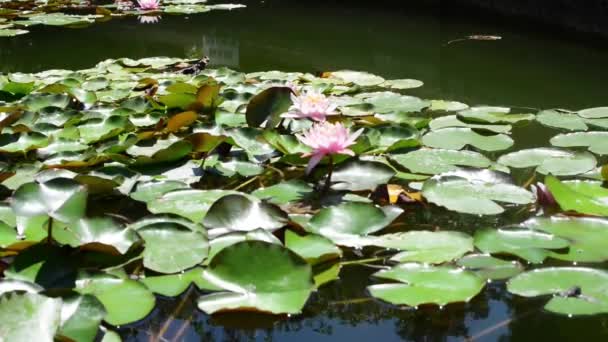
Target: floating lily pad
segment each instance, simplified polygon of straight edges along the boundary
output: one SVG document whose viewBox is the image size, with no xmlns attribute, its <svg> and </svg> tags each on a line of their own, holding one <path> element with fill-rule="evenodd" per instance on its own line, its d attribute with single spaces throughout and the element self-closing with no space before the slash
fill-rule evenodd
<svg viewBox="0 0 608 342">
<path fill-rule="evenodd" d="M 498 159 L 498 163 L 515 168 L 530 168 L 534 167 L 538 172 L 543 174 L 564 175 L 577 175 L 591 170 L 596 166 L 597 162 L 595 158 L 592 154 L 585 152 L 576 152 L 567 150 L 550 148 L 537 148 L 533 149 L 526 149 L 510 153 L 502 156 Z"/>
<path fill-rule="evenodd" d="M 83 218 L 61 229 L 55 229 L 53 232 L 53 238 L 62 244 L 67 244 L 73 247 L 79 247 L 97 250 L 107 250 L 108 246 L 113 251 L 124 254 L 136 242 L 140 240 L 132 229 L 122 227 L 113 220 L 104 216 L 99 218 Z"/>
<path fill-rule="evenodd" d="M 469 128 L 444 128 L 444 129 L 432 131 L 423 136 L 422 141 L 424 145 L 435 148 L 459 150 L 469 145 L 484 151 L 497 151 L 507 149 L 513 145 L 514 141 L 508 136 L 503 134 L 487 135 L 482 135 Z"/>
<path fill-rule="evenodd" d="M 382 86 L 394 89 L 398 89 L 399 90 L 417 88 L 421 87 L 425 84 L 423 82 L 418 80 L 412 79 L 397 79 L 395 80 L 388 80 L 381 84 Z"/>
<path fill-rule="evenodd" d="M 291 181 L 284 182 L 265 188 L 261 188 L 254 191 L 252 195 L 274 204 L 280 205 L 301 200 L 312 194 L 313 190 L 311 185 L 300 180 L 289 180 Z"/>
<path fill-rule="evenodd" d="M 483 215 L 495 215 L 504 212 L 504 208 L 495 202 L 519 205 L 533 203 L 535 199 L 533 194 L 522 188 L 515 185 L 504 182 L 488 182 L 482 179 L 466 179 L 462 177 L 449 176 L 437 176 L 425 181 L 422 190 L 422 194 L 428 201 L 437 205 L 443 206 L 448 209 L 464 213 Z"/>
<path fill-rule="evenodd" d="M 608 220 L 593 218 L 569 217 L 554 217 L 550 218 L 533 218 L 521 224 L 528 228 L 536 230 L 544 231 L 569 241 L 570 246 L 567 252 L 552 252 L 551 257 L 562 260 L 578 262 L 602 262 L 608 260 L 608 252 L 605 247 L 608 240 Z"/>
<path fill-rule="evenodd" d="M 314 287 L 311 268 L 303 259 L 284 247 L 277 245 L 259 241 L 244 241 L 225 248 L 215 256 L 204 273 L 206 279 L 229 292 L 218 292 L 203 296 L 198 300 L 198 307 L 207 313 L 211 314 L 218 311 L 237 310 L 255 310 L 276 314 L 289 313 L 294 314 L 300 312 Z"/>
<path fill-rule="evenodd" d="M 432 266 L 414 263 L 399 264 L 391 269 L 377 272 L 373 276 L 383 279 L 394 280 L 404 283 L 371 285 L 368 289 L 373 296 L 394 304 L 411 306 L 416 307 L 422 304 L 434 304 L 442 306 L 456 302 L 467 302 L 480 292 L 484 288 L 485 280 L 471 272 L 448 266 Z"/>
<path fill-rule="evenodd" d="M 91 341 L 95 339 L 99 328 L 99 325 L 106 315 L 106 311 L 103 305 L 98 299 L 91 295 L 74 295 L 64 299 L 61 311 L 61 326 L 58 333 L 62 336 L 69 338 L 75 341 Z"/>
<path fill-rule="evenodd" d="M 589 315 L 608 312 L 608 273 L 603 271 L 589 268 L 561 267 L 549 267 L 551 268 L 538 269 L 523 273 L 511 279 L 507 284 L 508 291 L 514 294 L 526 297 L 533 297 L 545 295 L 554 295 L 545 306 L 547 311 L 568 315 Z"/>
<path fill-rule="evenodd" d="M 493 164 L 488 158 L 476 152 L 470 151 L 459 151 L 440 149 L 421 149 L 405 154 L 391 155 L 394 160 L 414 173 L 433 174 L 438 174 L 456 170 L 461 166 L 484 168 L 488 167 Z"/>
<path fill-rule="evenodd" d="M 512 126 L 508 124 L 478 124 L 465 122 L 458 119 L 456 115 L 448 115 L 433 119 L 429 124 L 429 127 L 434 131 L 440 130 L 444 128 L 458 127 L 474 129 L 475 130 L 486 131 L 498 133 L 510 133 Z"/>
<path fill-rule="evenodd" d="M 597 108 L 592 108 L 581 110 L 577 113 L 582 117 L 595 119 L 596 118 L 608 118 L 608 107 L 595 107 Z"/>
<path fill-rule="evenodd" d="M 92 276 L 82 276 L 77 280 L 75 290 L 83 294 L 90 294 L 96 297 L 103 305 L 107 311 L 107 315 L 104 320 L 113 325 L 121 325 L 137 321 L 143 318 L 154 308 L 155 302 L 155 296 L 144 285 L 134 280 L 124 279 L 108 275 L 100 274 Z M 129 302 L 129 306 L 124 304 Z"/>
<path fill-rule="evenodd" d="M 466 268 L 466 269 L 474 272 L 482 278 L 493 280 L 500 279 L 508 279 L 522 272 L 525 268 L 517 261 L 509 261 L 497 258 L 484 254 L 470 254 L 456 261 L 458 265 Z"/>
<path fill-rule="evenodd" d="M 375 189 L 379 185 L 388 183 L 395 174 L 395 171 L 390 167 L 380 162 L 366 161 L 350 161 L 339 167 L 333 173 L 331 178 L 332 184 L 332 188 L 338 190 L 349 190 L 354 191 L 371 190 Z"/>
<path fill-rule="evenodd" d="M 209 246 L 206 236 L 201 231 L 193 231 L 182 225 L 172 222 L 157 222 L 138 228 L 137 231 L 144 241 L 145 247 L 143 254 L 143 262 L 145 267 L 154 271 L 162 273 L 176 273 L 201 263 L 208 254 Z"/>
<path fill-rule="evenodd" d="M 353 83 L 360 86 L 366 87 L 379 85 L 385 82 L 383 78 L 366 72 L 356 71 L 345 70 L 339 71 L 331 72 L 331 77 L 341 80 L 347 83 Z"/>
<path fill-rule="evenodd" d="M 187 218 L 195 222 L 202 222 L 212 204 L 220 198 L 230 194 L 236 194 L 237 192 L 221 190 L 208 190 L 184 189 L 168 192 L 157 198 L 152 200 L 147 203 L 149 211 L 156 214 L 163 213 L 173 213 Z"/>
<path fill-rule="evenodd" d="M 405 251 L 395 255 L 390 259 L 399 262 L 420 262 L 437 264 L 457 259 L 466 253 L 473 250 L 473 240 L 471 236 L 460 232 L 452 231 L 439 231 L 435 232 L 427 231 L 411 231 L 399 233 L 387 234 L 369 238 L 369 244 L 380 247 Z"/>
<path fill-rule="evenodd" d="M 475 246 L 484 253 L 503 253 L 515 255 L 524 259 L 532 263 L 542 263 L 547 257 L 551 255 L 551 250 L 556 250 L 566 248 L 570 245 L 569 241 L 549 233 L 524 229 L 482 229 L 477 231 L 474 237 L 475 241 Z"/>
<path fill-rule="evenodd" d="M 552 145 L 559 147 L 588 147 L 589 151 L 599 155 L 608 155 L 608 132 L 575 132 L 577 133 L 561 134 L 554 137 L 550 140 Z"/>
<path fill-rule="evenodd" d="M 511 124 L 523 121 L 530 121 L 535 119 L 535 114 L 512 114 L 510 108 L 500 107 L 473 107 L 459 112 L 458 114 L 458 118 L 464 121 L 473 122 L 478 122 L 496 124 Z"/>
<path fill-rule="evenodd" d="M 286 231 L 285 236 L 285 246 L 306 260 L 314 264 L 319 261 L 338 257 L 338 258 L 342 256 L 342 250 L 338 247 L 330 240 L 321 236 L 312 234 L 301 236 L 291 231 Z"/>
</svg>

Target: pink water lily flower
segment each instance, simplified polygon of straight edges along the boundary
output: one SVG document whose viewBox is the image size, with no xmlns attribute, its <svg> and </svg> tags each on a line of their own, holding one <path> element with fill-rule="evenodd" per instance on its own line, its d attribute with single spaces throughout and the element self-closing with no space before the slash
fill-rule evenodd
<svg viewBox="0 0 608 342">
<path fill-rule="evenodd" d="M 337 107 L 331 100 L 321 93 L 314 91 L 307 91 L 297 96 L 292 93 L 291 97 L 293 104 L 289 112 L 282 115 L 282 117 L 291 118 L 299 118 L 297 119 L 308 118 L 317 121 L 325 121 L 326 116 L 339 114 L 335 111 Z"/>
<path fill-rule="evenodd" d="M 156 10 L 160 8 L 160 0 L 139 0 L 137 1 L 141 10 Z"/>
<path fill-rule="evenodd" d="M 340 123 L 333 124 L 328 122 L 316 123 L 307 131 L 301 135 L 296 135 L 297 139 L 314 150 L 310 153 L 303 154 L 303 157 L 311 157 L 306 170 L 307 174 L 311 172 L 314 167 L 321 161 L 324 156 L 336 154 L 344 154 L 354 156 L 354 152 L 348 148 L 355 143 L 356 139 L 362 134 L 363 128 L 351 134 L 349 130 Z"/>
</svg>

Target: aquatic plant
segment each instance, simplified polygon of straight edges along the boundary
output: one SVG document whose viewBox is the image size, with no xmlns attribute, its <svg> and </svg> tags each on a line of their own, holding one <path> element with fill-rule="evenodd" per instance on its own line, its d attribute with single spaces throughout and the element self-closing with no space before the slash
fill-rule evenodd
<svg viewBox="0 0 608 342">
<path fill-rule="evenodd" d="M 161 5 L 160 0 L 137 0 L 140 9 L 145 10 L 157 10 L 159 9 Z"/>
<path fill-rule="evenodd" d="M 282 117 L 289 118 L 299 118 L 297 119 L 308 118 L 317 121 L 325 121 L 327 116 L 339 114 L 336 111 L 337 105 L 321 93 L 312 90 L 303 92 L 299 95 L 292 94 L 291 96 L 293 104 L 289 112 L 282 115 Z"/>
</svg>

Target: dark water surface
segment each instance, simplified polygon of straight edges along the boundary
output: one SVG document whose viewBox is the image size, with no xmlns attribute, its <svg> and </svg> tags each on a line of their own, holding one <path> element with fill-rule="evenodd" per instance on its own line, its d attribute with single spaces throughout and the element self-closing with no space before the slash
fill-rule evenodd
<svg viewBox="0 0 608 342">
<path fill-rule="evenodd" d="M 218 11 L 185 17 L 165 15 L 158 24 L 140 24 L 136 18 L 118 18 L 81 29 L 34 27 L 29 35 L 0 39 L 0 71 L 38 71 L 54 68 L 79 69 L 89 67 L 106 58 L 131 57 L 209 55 L 213 63 L 245 71 L 271 70 L 318 71 L 337 69 L 365 70 L 389 78 L 417 78 L 426 84 L 414 93 L 422 97 L 457 100 L 468 103 L 540 108 L 556 107 L 577 109 L 608 104 L 608 43 L 582 36 L 576 37 L 538 27 L 530 23 L 514 22 L 481 13 L 435 5 L 409 5 L 414 1 L 269 1 L 245 1 L 249 8 L 231 11 Z M 290 317 L 270 317 L 251 314 L 207 316 L 195 308 L 197 295 L 193 289 L 178 299 L 159 298 L 159 305 L 145 321 L 118 329 L 126 340 L 179 341 L 228 341 L 245 340 L 268 341 L 453 341 L 471 338 L 476 341 L 608 341 L 608 316 L 570 318 L 542 312 L 546 299 L 522 299 L 506 294 L 503 283 L 493 283 L 470 303 L 416 309 L 403 309 L 371 300 L 365 290 L 375 269 L 361 266 L 345 266 L 338 282 L 331 283 L 315 294 L 302 315 Z M 466 230 L 518 220 L 508 216 L 486 222 L 474 217 L 441 217 L 428 212 L 410 214 L 412 222 Z M 528 146 L 547 141 L 545 134 L 538 134 L 536 125 L 514 131 L 515 140 Z M 496 41 L 466 41 L 445 45 L 448 41 L 472 34 L 499 35 L 503 39 Z"/>
</svg>

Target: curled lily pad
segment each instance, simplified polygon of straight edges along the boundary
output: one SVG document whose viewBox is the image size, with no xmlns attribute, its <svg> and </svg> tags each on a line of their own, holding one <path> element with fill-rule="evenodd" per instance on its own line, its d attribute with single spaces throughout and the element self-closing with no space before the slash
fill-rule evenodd
<svg viewBox="0 0 608 342">
<path fill-rule="evenodd" d="M 246 114 L 247 124 L 251 127 L 260 127 L 264 122 L 268 122 L 265 127 L 275 127 L 281 120 L 280 115 L 286 112 L 292 104 L 291 98 L 292 90 L 288 87 L 272 87 L 263 91 L 251 99 L 247 106 Z"/>
<path fill-rule="evenodd" d="M 110 218 L 102 217 L 98 218 L 83 218 L 61 229 L 55 229 L 53 232 L 54 239 L 63 244 L 67 244 L 73 247 L 80 247 L 97 250 L 106 250 L 108 245 L 113 251 L 124 254 L 136 242 L 140 240 L 134 231 L 128 228 L 123 228 Z"/>
<path fill-rule="evenodd" d="M 543 174 L 564 175 L 576 175 L 590 171 L 596 166 L 597 162 L 595 158 L 592 154 L 585 152 L 575 152 L 566 150 L 550 148 L 537 148 L 533 149 L 526 149 L 510 153 L 502 156 L 498 159 L 498 163 L 515 168 L 526 168 L 535 167 L 538 172 Z"/>
<path fill-rule="evenodd" d="M 432 266 L 414 263 L 404 263 L 387 270 L 382 270 L 373 275 L 378 278 L 398 281 L 403 283 L 381 284 L 369 286 L 368 289 L 373 296 L 394 304 L 411 306 L 416 307 L 422 304 L 435 304 L 441 306 L 456 302 L 467 302 L 483 289 L 486 280 L 471 272 L 448 266 Z"/>
<path fill-rule="evenodd" d="M 277 207 L 267 203 L 238 194 L 231 194 L 223 197 L 217 200 L 209 209 L 203 223 L 207 227 L 211 229 L 230 231 L 248 231 L 260 228 L 270 230 L 275 230 L 282 227 L 287 223 L 286 214 Z"/>
<path fill-rule="evenodd" d="M 588 268 L 564 267 L 551 267 L 525 272 L 511 279 L 507 284 L 508 291 L 514 294 L 526 297 L 533 297 L 545 295 L 554 295 L 545 306 L 545 310 L 566 315 L 588 315 L 608 312 L 608 273 L 604 271 Z"/>
<path fill-rule="evenodd" d="M 259 241 L 244 241 L 225 248 L 214 257 L 204 273 L 205 278 L 228 292 L 218 292 L 203 296 L 198 300 L 198 307 L 207 313 L 211 314 L 218 311 L 237 310 L 256 310 L 276 314 L 289 313 L 294 314 L 300 312 L 314 287 L 311 268 L 302 258 L 282 246 Z"/>
<path fill-rule="evenodd" d="M 608 189 L 603 186 L 602 182 L 594 181 L 572 181 L 562 182 L 554 176 L 547 176 L 545 182 L 547 187 L 557 202 L 563 210 L 570 210 L 586 214 L 601 216 L 608 216 Z"/>
<path fill-rule="evenodd" d="M 371 204 L 354 202 L 348 202 L 335 206 L 329 207 L 323 209 L 308 221 L 307 229 L 312 232 L 326 237 L 338 244 L 351 245 L 357 246 L 366 243 L 360 241 L 358 238 L 381 230 L 387 226 L 401 214 L 403 210 L 395 206 L 378 207 Z"/>
<path fill-rule="evenodd" d="M 478 275 L 483 278 L 494 280 L 495 279 L 508 279 L 522 272 L 524 268 L 518 261 L 509 261 L 496 258 L 486 254 L 470 254 L 458 260 L 457 264 L 468 270 L 475 272 Z"/>
<path fill-rule="evenodd" d="M 457 176 L 446 175 L 442 176 L 436 176 L 424 182 L 422 193 L 425 198 L 430 202 L 447 208 L 448 209 L 464 213 L 484 215 L 495 215 L 503 212 L 504 208 L 496 202 L 520 205 L 525 204 L 533 203 L 535 199 L 533 194 L 522 188 L 506 182 L 499 182 L 489 181 L 482 179 L 468 179 Z"/>
<path fill-rule="evenodd" d="M 552 145 L 559 147 L 588 147 L 589 151 L 599 155 L 608 155 L 608 132 L 575 132 L 577 133 L 561 134 L 554 137 L 550 140 Z"/>
<path fill-rule="evenodd" d="M 551 255 L 551 250 L 566 248 L 570 245 L 568 240 L 559 237 L 552 234 L 526 229 L 482 229 L 477 231 L 474 237 L 476 247 L 485 253 L 505 253 L 515 255 L 524 259 L 532 263 L 542 263 L 547 256 Z"/>
<path fill-rule="evenodd" d="M 423 136 L 422 141 L 425 146 L 436 148 L 460 150 L 468 145 L 486 151 L 497 151 L 506 149 L 512 146 L 515 142 L 508 136 L 503 134 L 487 135 L 482 135 L 469 128 L 444 128 L 444 129 L 432 131 Z"/>
<path fill-rule="evenodd" d="M 18 216 L 29 217 L 47 215 L 63 222 L 72 222 L 79 219 L 84 216 L 86 205 L 87 193 L 84 187 L 74 180 L 65 178 L 55 178 L 46 182 L 40 183 L 27 183 L 18 188 L 15 192 L 11 204 L 13 209 Z"/>
<path fill-rule="evenodd" d="M 459 151 L 440 149 L 420 149 L 415 151 L 404 154 L 392 155 L 392 158 L 398 163 L 415 173 L 436 174 L 457 170 L 459 166 L 465 166 L 481 168 L 485 168 L 490 166 L 492 162 L 484 156 L 476 152 L 468 151 Z"/>
</svg>

